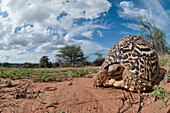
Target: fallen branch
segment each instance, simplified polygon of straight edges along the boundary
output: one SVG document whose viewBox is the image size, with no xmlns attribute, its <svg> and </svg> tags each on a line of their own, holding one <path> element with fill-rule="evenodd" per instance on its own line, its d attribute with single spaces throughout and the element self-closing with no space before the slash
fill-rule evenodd
<svg viewBox="0 0 170 113">
<path fill-rule="evenodd" d="M 73 79 L 72 79 L 70 83 L 69 82 L 68 86 L 72 85 Z"/>
<path fill-rule="evenodd" d="M 87 86 L 87 88 L 91 88 L 98 89 L 103 89 L 103 87 L 95 87 Z"/>
</svg>

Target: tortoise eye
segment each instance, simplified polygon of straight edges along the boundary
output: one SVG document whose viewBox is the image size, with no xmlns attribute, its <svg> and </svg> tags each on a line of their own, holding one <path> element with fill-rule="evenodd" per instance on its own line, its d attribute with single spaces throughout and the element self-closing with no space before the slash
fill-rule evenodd
<svg viewBox="0 0 170 113">
<path fill-rule="evenodd" d="M 121 69 L 121 67 L 119 67 L 115 70 L 118 71 L 122 70 Z"/>
</svg>

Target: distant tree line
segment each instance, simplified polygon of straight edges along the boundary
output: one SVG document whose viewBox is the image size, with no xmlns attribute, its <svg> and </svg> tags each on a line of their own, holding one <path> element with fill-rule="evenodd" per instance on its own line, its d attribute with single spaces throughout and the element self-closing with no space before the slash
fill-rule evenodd
<svg viewBox="0 0 170 113">
<path fill-rule="evenodd" d="M 88 61 L 88 56 L 85 57 L 83 50 L 82 51 L 81 46 L 72 44 L 74 45 L 67 45 L 59 50 L 55 57 L 56 57 L 57 61 L 54 63 L 52 63 L 48 57 L 49 56 L 42 56 L 39 61 L 39 64 L 35 64 L 27 62 L 26 62 L 23 64 L 10 64 L 7 62 L 4 63 L 0 65 L 1 66 L 8 68 L 10 67 L 17 68 L 49 68 L 66 67 L 75 67 L 92 66 L 100 66 L 103 62 L 105 58 L 102 57 L 102 54 L 98 53 L 93 54 L 97 56 L 97 58 L 92 62 Z"/>
<path fill-rule="evenodd" d="M 23 63 L 13 63 L 3 62 L 5 63 L 0 63 L 1 68 L 2 67 L 11 68 L 35 68 L 39 67 L 39 64 L 35 63 L 31 63 L 27 62 Z"/>
</svg>

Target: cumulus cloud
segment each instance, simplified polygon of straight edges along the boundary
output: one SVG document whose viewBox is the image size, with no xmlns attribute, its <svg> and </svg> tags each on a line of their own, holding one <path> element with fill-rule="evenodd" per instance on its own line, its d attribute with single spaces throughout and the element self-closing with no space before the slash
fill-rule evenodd
<svg viewBox="0 0 170 113">
<path fill-rule="evenodd" d="M 19 51 L 14 54 L 22 54 L 24 60 L 24 55 L 27 55 L 28 53 L 33 56 L 39 54 L 43 54 L 44 52 L 55 51 L 64 46 L 65 44 L 79 42 L 78 40 L 74 40 L 73 36 L 82 35 L 86 37 L 92 39 L 92 33 L 96 28 L 107 29 L 109 28 L 101 24 L 96 24 L 94 20 L 101 16 L 103 13 L 107 13 L 111 6 L 111 3 L 106 0 L 85 0 L 87 1 L 81 0 L 41 0 L 31 0 L 25 1 L 21 0 L 17 0 L 17 2 L 13 0 L 2 0 L 0 4 L 1 12 L 6 12 L 6 16 L 0 16 L 0 26 L 1 30 L 0 33 L 0 49 L 3 50 L 3 54 L 9 56 L 8 61 L 13 61 L 14 57 L 12 57 L 12 52 L 8 54 L 9 53 L 4 51 Z M 35 62 L 35 60 L 33 59 L 29 61 Z M 18 58 L 21 60 L 22 55 Z M 82 18 L 86 21 L 81 21 Z M 18 60 L 15 58 L 16 62 Z M 31 52 L 29 51 L 31 48 Z"/>
<path fill-rule="evenodd" d="M 82 33 L 81 34 L 81 35 L 90 39 L 92 39 L 93 33 L 93 31 L 87 31 Z"/>
<path fill-rule="evenodd" d="M 121 2 L 120 3 L 120 8 L 121 6 L 122 10 L 118 11 L 119 16 L 125 18 L 136 17 L 140 15 L 145 15 L 147 12 L 147 10 L 143 9 L 136 8 L 134 5 L 133 1 L 123 1 Z"/>
</svg>

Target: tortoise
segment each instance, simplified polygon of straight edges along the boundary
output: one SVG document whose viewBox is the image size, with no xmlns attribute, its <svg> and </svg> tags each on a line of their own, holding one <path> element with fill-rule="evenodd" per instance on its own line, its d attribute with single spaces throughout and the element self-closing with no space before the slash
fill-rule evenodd
<svg viewBox="0 0 170 113">
<path fill-rule="evenodd" d="M 159 71 L 159 61 L 158 56 L 152 45 L 149 42 L 142 38 L 138 36 L 132 35 L 128 35 L 121 38 L 119 42 L 111 47 L 105 60 L 101 66 L 99 72 L 93 78 L 93 86 L 102 86 L 103 84 L 108 85 L 106 84 L 111 85 L 117 87 L 124 88 L 130 91 L 143 91 L 152 89 L 152 83 L 158 75 Z"/>
</svg>

